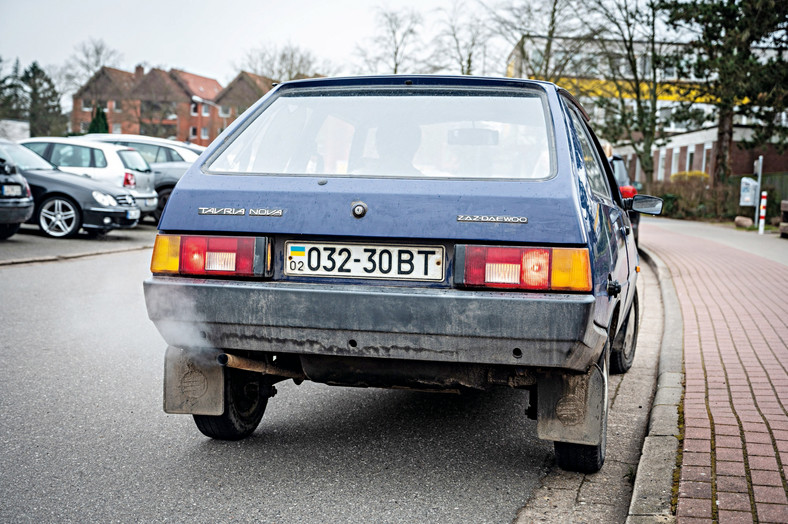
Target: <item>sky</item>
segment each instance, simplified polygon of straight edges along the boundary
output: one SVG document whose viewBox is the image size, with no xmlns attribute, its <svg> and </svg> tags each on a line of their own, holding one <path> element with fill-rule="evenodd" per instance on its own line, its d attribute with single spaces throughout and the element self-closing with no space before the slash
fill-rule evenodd
<svg viewBox="0 0 788 524">
<path fill-rule="evenodd" d="M 355 47 L 375 32 L 375 8 L 383 5 L 389 8 L 414 7 L 428 19 L 430 11 L 450 5 L 450 0 L 399 0 L 386 3 L 360 0 L 290 0 L 225 0 L 219 1 L 185 0 L 0 0 L 0 56 L 6 64 L 18 58 L 23 69 L 35 60 L 46 70 L 51 66 L 62 66 L 75 51 L 75 46 L 91 38 L 101 40 L 121 53 L 120 68 L 132 72 L 136 64 L 179 69 L 217 79 L 224 87 L 237 73 L 246 51 L 267 44 L 278 45 L 292 43 L 312 52 L 320 61 L 327 59 L 337 66 L 353 63 Z M 336 72 L 350 75 L 354 70 L 347 67 Z"/>
</svg>

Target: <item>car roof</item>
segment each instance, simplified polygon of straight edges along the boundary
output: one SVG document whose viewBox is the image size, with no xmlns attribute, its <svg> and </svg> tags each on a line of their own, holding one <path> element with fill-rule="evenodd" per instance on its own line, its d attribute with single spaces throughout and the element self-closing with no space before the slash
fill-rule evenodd
<svg viewBox="0 0 788 524">
<path fill-rule="evenodd" d="M 186 143 L 181 141 L 164 138 L 133 134 L 101 133 L 90 133 L 82 136 L 85 139 L 101 141 L 131 141 L 146 142 L 158 145 L 165 145 L 175 147 L 192 148 L 196 148 L 203 151 L 206 147 L 195 144 Z"/>
<path fill-rule="evenodd" d="M 129 150 L 133 150 L 133 148 L 109 143 L 80 138 L 70 137 L 37 137 L 33 138 L 20 140 L 19 143 L 51 142 L 54 143 L 71 144 L 80 145 L 86 147 L 91 147 L 113 152 Z"/>
<path fill-rule="evenodd" d="M 542 89 L 556 89 L 556 85 L 550 82 L 516 78 L 443 75 L 404 75 L 387 75 L 340 77 L 328 77 L 293 80 L 280 84 L 277 88 L 300 88 L 326 86 L 338 87 L 343 86 L 353 87 L 351 86 L 416 85 L 456 86 L 481 87 L 536 87 Z"/>
</svg>

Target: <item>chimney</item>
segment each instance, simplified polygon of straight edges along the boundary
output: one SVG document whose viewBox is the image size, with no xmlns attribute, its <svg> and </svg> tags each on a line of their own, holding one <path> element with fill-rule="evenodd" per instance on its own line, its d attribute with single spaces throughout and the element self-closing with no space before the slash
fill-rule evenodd
<svg viewBox="0 0 788 524">
<path fill-rule="evenodd" d="M 135 66 L 134 77 L 135 80 L 139 80 L 144 74 L 144 67 L 140 64 L 139 64 Z"/>
</svg>

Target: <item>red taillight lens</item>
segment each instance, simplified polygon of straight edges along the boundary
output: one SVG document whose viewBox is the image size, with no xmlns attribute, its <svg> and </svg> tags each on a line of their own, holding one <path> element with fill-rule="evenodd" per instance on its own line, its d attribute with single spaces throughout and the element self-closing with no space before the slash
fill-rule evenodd
<svg viewBox="0 0 788 524">
<path fill-rule="evenodd" d="M 123 186 L 127 188 L 132 188 L 132 189 L 136 187 L 136 179 L 134 174 L 130 172 L 126 171 L 124 174 Z"/>
<path fill-rule="evenodd" d="M 589 258 L 587 249 L 559 248 L 531 248 L 472 246 L 457 246 L 457 250 L 464 255 L 463 275 L 460 283 L 470 287 L 504 288 L 534 290 L 588 291 L 592 290 Z"/>
<path fill-rule="evenodd" d="M 229 276 L 252 277 L 270 276 L 272 271 L 270 242 L 265 238 L 243 237 L 189 236 L 157 235 L 151 265 L 151 271 L 156 274 L 174 274 L 208 276 Z"/>
<path fill-rule="evenodd" d="M 627 185 L 625 186 L 621 186 L 619 187 L 621 195 L 624 198 L 631 198 L 638 194 L 637 189 L 633 186 Z"/>
<path fill-rule="evenodd" d="M 185 236 L 181 238 L 180 273 L 192 275 L 219 275 L 254 276 L 255 239 L 248 237 L 201 237 Z"/>
</svg>

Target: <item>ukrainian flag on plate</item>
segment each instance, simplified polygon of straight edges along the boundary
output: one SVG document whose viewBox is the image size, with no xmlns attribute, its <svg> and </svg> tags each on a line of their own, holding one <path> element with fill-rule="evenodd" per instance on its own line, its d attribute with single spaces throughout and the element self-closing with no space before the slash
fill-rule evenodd
<svg viewBox="0 0 788 524">
<path fill-rule="evenodd" d="M 291 245 L 290 247 L 289 245 L 289 256 L 305 256 L 305 247 L 303 246 L 295 246 Z"/>
</svg>

